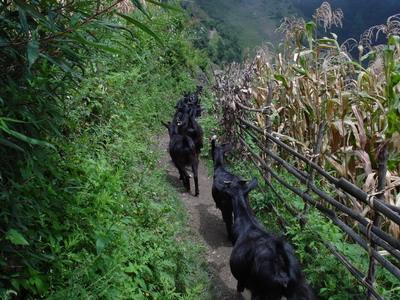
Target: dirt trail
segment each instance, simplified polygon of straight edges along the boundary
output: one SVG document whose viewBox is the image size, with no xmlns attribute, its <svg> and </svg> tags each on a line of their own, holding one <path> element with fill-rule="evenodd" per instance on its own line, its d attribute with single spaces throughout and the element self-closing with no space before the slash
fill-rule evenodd
<svg viewBox="0 0 400 300">
<path fill-rule="evenodd" d="M 167 175 L 171 183 L 179 192 L 182 200 L 188 212 L 190 225 L 196 237 L 206 248 L 206 255 L 212 286 L 212 291 L 213 299 L 224 299 L 229 300 L 242 299 L 250 299 L 248 292 L 244 291 L 243 296 L 236 292 L 236 280 L 232 275 L 230 271 L 229 260 L 232 248 L 231 242 L 228 240 L 225 227 L 220 212 L 216 207 L 211 194 L 212 178 L 208 176 L 208 172 L 203 162 L 200 162 L 199 169 L 199 187 L 200 193 L 199 197 L 194 197 L 192 193 L 188 194 L 184 189 L 179 179 L 178 173 L 176 169 L 172 164 L 167 150 L 169 139 L 168 135 L 159 137 L 159 146 L 163 153 L 161 160 L 161 164 L 167 168 Z M 192 190 L 195 190 L 192 178 L 191 183 Z"/>
</svg>

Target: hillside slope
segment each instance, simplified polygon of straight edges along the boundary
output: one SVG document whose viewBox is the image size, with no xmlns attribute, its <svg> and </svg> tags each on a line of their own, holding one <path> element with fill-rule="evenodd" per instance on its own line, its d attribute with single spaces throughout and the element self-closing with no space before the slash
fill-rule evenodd
<svg viewBox="0 0 400 300">
<path fill-rule="evenodd" d="M 192 9 L 192 15 L 196 18 L 205 21 L 205 25 L 209 31 L 216 28 L 224 40 L 232 40 L 237 44 L 245 56 L 248 53 L 254 53 L 254 49 L 264 43 L 268 42 L 276 45 L 280 39 L 280 35 L 275 31 L 284 17 L 292 15 L 302 16 L 310 20 L 315 11 L 323 2 L 323 0 L 218 0 L 211 1 L 203 0 L 196 0 L 197 9 Z M 388 17 L 400 12 L 400 1 L 394 0 L 384 0 L 378 3 L 373 0 L 354 0 L 350 1 L 342 0 L 330 0 L 329 2 L 333 8 L 341 8 L 344 13 L 343 28 L 335 28 L 333 31 L 339 35 L 339 41 L 343 41 L 349 38 L 354 38 L 358 40 L 360 36 L 365 30 L 374 25 L 385 23 Z M 231 48 L 233 44 L 225 43 L 225 47 Z M 239 58 L 233 56 L 233 60 Z"/>
</svg>

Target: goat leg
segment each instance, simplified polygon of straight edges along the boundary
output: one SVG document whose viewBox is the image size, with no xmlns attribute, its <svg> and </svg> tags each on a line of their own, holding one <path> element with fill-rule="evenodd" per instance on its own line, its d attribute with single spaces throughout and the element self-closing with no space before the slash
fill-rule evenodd
<svg viewBox="0 0 400 300">
<path fill-rule="evenodd" d="M 180 168 L 178 168 L 179 174 L 179 180 L 183 180 L 184 178 L 184 176 Z"/>
<path fill-rule="evenodd" d="M 198 176 L 198 163 L 199 163 L 197 159 L 193 162 L 192 167 L 192 171 L 194 176 L 195 192 L 195 196 L 198 196 L 199 194 Z"/>
<path fill-rule="evenodd" d="M 232 229 L 232 211 L 231 211 L 228 209 L 223 209 L 222 212 L 222 216 L 225 223 L 228 236 L 229 240 L 233 242 Z"/>
<path fill-rule="evenodd" d="M 183 178 L 183 183 L 187 191 L 190 192 L 190 177 L 185 168 L 182 168 Z"/>
<path fill-rule="evenodd" d="M 180 176 L 181 179 L 182 177 L 183 184 L 187 191 L 190 191 L 190 181 L 189 176 L 184 167 L 182 167 L 177 164 L 176 166 L 179 172 Z"/>
</svg>

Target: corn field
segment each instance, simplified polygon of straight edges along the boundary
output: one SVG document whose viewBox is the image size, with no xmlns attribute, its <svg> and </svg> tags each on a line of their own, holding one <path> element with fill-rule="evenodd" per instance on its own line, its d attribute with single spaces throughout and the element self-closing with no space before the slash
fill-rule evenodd
<svg viewBox="0 0 400 300">
<path fill-rule="evenodd" d="M 224 71 L 216 75 L 216 92 L 222 107 L 222 123 L 228 135 L 235 139 L 235 120 L 245 113 L 239 107 L 245 107 L 254 111 L 253 124 L 264 130 L 271 125 L 274 136 L 294 148 L 301 154 L 315 161 L 332 175 L 345 178 L 370 194 L 382 192 L 377 190 L 378 156 L 382 151 L 388 152 L 388 165 L 384 195 L 385 201 L 390 205 L 400 207 L 400 85 L 400 15 L 395 15 L 388 18 L 386 24 L 375 26 L 364 32 L 358 41 L 352 38 L 339 45 L 337 36 L 330 32 L 332 26 L 342 26 L 343 13 L 340 9 L 334 10 L 326 2 L 315 12 L 313 21 L 307 22 L 300 18 L 291 17 L 284 19 L 279 29 L 285 37 L 277 52 L 264 47 L 259 50 L 254 58 L 243 64 L 232 64 Z M 342 202 L 367 218 L 373 219 L 373 213 L 370 207 L 354 199 L 342 198 Z M 396 237 L 400 239 L 400 230 L 398 225 L 386 220 L 382 226 Z M 323 133 L 321 149 L 317 155 L 312 148 L 321 129 Z M 384 38 L 388 41 L 385 45 L 374 45 L 378 38 Z M 266 124 L 265 112 L 270 116 L 271 124 Z"/>
</svg>

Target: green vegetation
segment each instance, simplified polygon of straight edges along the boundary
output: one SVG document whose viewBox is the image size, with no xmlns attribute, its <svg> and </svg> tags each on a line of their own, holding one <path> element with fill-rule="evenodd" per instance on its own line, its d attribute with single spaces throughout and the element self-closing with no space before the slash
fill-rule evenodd
<svg viewBox="0 0 400 300">
<path fill-rule="evenodd" d="M 208 61 L 192 48 L 188 40 L 187 21 L 182 13 L 149 7 L 147 12 L 152 14 L 151 22 L 139 12 L 127 16 L 127 21 L 117 19 L 108 13 L 88 20 L 96 10 L 95 1 L 73 4 L 65 8 L 73 18 L 63 18 L 49 2 L 43 1 L 36 5 L 17 1 L 10 6 L 3 6 L 1 24 L 13 27 L 7 32 L 1 31 L 1 67 L 9 72 L 1 76 L 0 107 L 0 165 L 0 298 L 35 299 L 39 298 L 60 299 L 207 299 L 207 279 L 198 246 L 188 239 L 183 211 L 175 191 L 167 184 L 164 171 L 158 165 L 159 154 L 153 144 L 154 138 L 161 130 L 160 120 L 168 118 L 172 112 L 173 105 L 183 92 L 194 87 L 196 74 L 206 67 Z M 29 27 L 24 34 L 24 25 Z"/>
<path fill-rule="evenodd" d="M 223 0 L 209 1 L 197 0 L 193 2 L 184 1 L 184 6 L 193 17 L 197 26 L 197 38 L 195 42 L 195 46 L 201 49 L 206 49 L 209 56 L 212 61 L 218 64 L 222 64 L 235 61 L 239 62 L 255 52 L 256 48 L 265 43 L 275 43 L 279 41 L 280 34 L 275 32 L 281 20 L 284 16 L 295 14 L 298 12 L 294 7 L 290 0 L 253 0 L 249 1 L 237 0 Z"/>
<path fill-rule="evenodd" d="M 196 86 L 196 80 L 207 70 L 209 62 L 225 63 L 241 59 L 246 48 L 251 48 L 267 37 L 273 39 L 276 21 L 292 10 L 285 1 L 232 1 L 200 1 L 193 19 L 188 19 L 180 9 L 166 9 L 165 1 L 147 1 L 147 7 L 140 1 L 16 1 L 1 1 L 0 15 L 0 120 L 0 299 L 210 299 L 207 274 L 200 247 L 190 240 L 186 227 L 186 216 L 174 190 L 167 182 L 164 170 L 159 167 L 160 154 L 153 142 L 162 131 L 161 121 L 170 118 L 177 98 Z M 288 95 L 294 101 L 290 111 L 275 111 L 275 125 L 296 114 L 299 131 L 306 122 L 315 124 L 339 109 L 343 99 L 363 104 L 372 121 L 376 119 L 384 139 L 398 139 L 399 100 L 398 95 L 400 40 L 393 36 L 388 46 L 361 58 L 366 62 L 376 56 L 384 61 L 384 73 L 374 73 L 374 64 L 367 68 L 349 60 L 335 39 L 316 39 L 313 23 L 303 23 L 300 32 L 295 23 L 286 25 L 288 39 L 285 55 L 275 77 L 278 89 L 273 105 L 284 105 Z M 330 241 L 365 272 L 366 256 L 328 221 L 311 208 L 306 228 L 301 229 L 297 218 L 290 216 L 273 193 L 252 193 L 252 206 L 270 231 L 279 232 L 278 219 L 270 210 L 272 204 L 287 221 L 286 235 L 295 246 L 309 279 L 322 299 L 352 299 L 362 292 L 347 271 L 321 246 L 315 233 Z M 218 123 L 219 113 L 210 91 L 206 89 L 203 102 L 209 115 L 200 121 L 205 130 L 205 148 L 202 155 L 208 157 L 208 138 L 213 134 L 223 134 Z M 346 102 L 346 111 L 354 127 L 342 129 L 343 139 L 357 147 L 362 127 L 351 104 Z M 379 291 L 387 298 L 398 299 L 398 284 L 391 274 L 378 270 Z M 331 81 L 350 71 L 359 78 L 359 92 L 349 95 L 343 86 L 336 87 Z M 257 176 L 257 171 L 241 157 L 235 156 L 234 171 L 246 177 Z M 277 190 L 296 208 L 303 209 L 302 200 L 277 186 Z M 330 50 L 329 77 L 313 66 L 322 66 L 328 51 L 312 52 L 318 47 Z M 383 123 L 377 102 L 385 97 L 389 119 Z M 399 154 L 391 151 L 389 170 L 393 172 L 399 169 Z M 307 98 L 288 85 L 297 81 L 311 97 Z M 301 100 L 306 98 L 313 102 L 300 114 Z M 322 97 L 331 106 L 318 111 Z M 369 138 L 377 133 L 366 127 L 364 133 Z M 291 183 L 295 180 L 281 170 L 277 170 Z M 362 165 L 354 166 L 355 157 L 349 166 L 360 172 Z M 323 90 L 319 81 L 317 75 L 326 80 Z M 335 88 L 342 92 L 340 100 L 335 97 Z M 308 37 L 310 49 L 301 46 Z M 305 134 L 293 130 L 300 138 L 307 138 Z M 292 62 L 294 52 L 298 54 L 297 62 Z M 366 179 L 357 172 L 357 181 Z M 253 101 L 263 98 L 260 91 Z M 196 13 L 205 14 L 197 19 Z"/>
<path fill-rule="evenodd" d="M 251 1 L 235 0 L 223 0 L 209 1 L 197 0 L 196 2 L 206 13 L 212 19 L 223 24 L 225 29 L 227 27 L 238 40 L 240 48 L 244 50 L 251 51 L 256 47 L 266 41 L 270 42 L 277 41 L 278 36 L 276 35 L 275 30 L 280 21 L 284 16 L 293 14 L 295 11 L 290 1 L 274 0 Z"/>
<path fill-rule="evenodd" d="M 206 12 L 193 2 L 185 2 L 183 6 L 192 17 L 193 45 L 197 48 L 205 51 L 211 61 L 217 64 L 223 64 L 242 60 L 243 51 L 239 44 L 239 43 L 236 33 L 223 22 L 215 20 L 209 17 Z"/>
<path fill-rule="evenodd" d="M 279 198 L 264 182 L 258 170 L 252 163 L 250 159 L 244 159 L 244 153 L 234 151 L 228 157 L 228 166 L 235 174 L 239 174 L 246 179 L 257 177 L 260 187 L 251 193 L 250 199 L 252 207 L 257 217 L 265 226 L 268 231 L 284 235 L 295 248 L 296 254 L 302 264 L 307 279 L 320 299 L 339 300 L 350 300 L 360 297 L 365 297 L 365 292 L 356 280 L 347 270 L 330 252 L 321 242 L 321 240 L 330 242 L 356 266 L 365 273 L 368 268 L 368 255 L 362 248 L 355 244 L 350 243 L 345 234 L 338 229 L 335 225 L 316 210 L 311 208 L 304 217 L 308 220 L 305 226 L 301 227 L 299 218 L 291 214 L 286 208 L 282 199 L 298 211 L 302 211 L 304 206 L 303 200 L 273 180 L 273 186 L 281 198 Z M 385 299 L 400 299 L 398 295 L 398 279 L 383 269 L 379 268 L 377 279 L 379 283 L 377 289 Z M 213 100 L 208 100 L 206 106 L 210 113 L 202 122 L 207 136 L 216 134 L 224 141 L 224 134 L 219 123 L 220 108 L 213 104 Z M 294 186 L 299 186 L 298 180 L 284 170 L 276 168 L 275 172 L 287 182 Z M 280 225 L 280 218 L 284 218 L 288 222 L 283 229 Z M 209 170 L 212 175 L 211 157 L 209 158 Z M 246 139 L 249 144 L 253 141 L 250 136 Z"/>
<path fill-rule="evenodd" d="M 264 109 L 270 92 L 265 88 L 271 83 L 272 101 L 271 109 L 272 129 L 276 137 L 309 158 L 317 138 L 319 124 L 325 124 L 327 130 L 322 136 L 323 141 L 318 163 L 335 176 L 346 178 L 369 192 L 376 191 L 378 167 L 377 155 L 386 146 L 389 153 L 385 201 L 396 206 L 399 189 L 391 186 L 400 173 L 398 157 L 400 124 L 399 93 L 400 48 L 396 18 L 379 27 L 387 34 L 388 44 L 365 48 L 358 61 L 352 60 L 348 52 L 351 45 L 340 46 L 335 35 L 320 38 L 321 29 L 318 25 L 328 28 L 341 22 L 341 11 L 332 9 L 328 4 L 324 4 L 315 15 L 314 22 L 296 18 L 287 18 L 281 27 L 285 37 L 277 54 L 268 48 L 261 49 L 253 59 L 241 65 L 233 65 L 217 78 L 217 93 L 220 98 L 216 112 L 219 120 L 228 120 L 224 124 L 209 120 L 225 130 L 230 139 L 238 135 L 244 138 L 251 147 L 256 145 L 252 137 L 239 128 L 236 116 L 243 118 L 263 131 L 266 130 L 265 117 L 260 113 L 250 113 L 240 108 L 240 104 L 259 109 Z M 352 299 L 365 297 L 365 292 L 345 268 L 326 248 L 321 241 L 330 242 L 364 274 L 368 273 L 369 255 L 348 236 L 316 210 L 303 211 L 304 204 L 301 199 L 273 180 L 273 185 L 281 196 L 277 197 L 269 187 L 263 187 L 267 192 L 252 193 L 251 205 L 268 230 L 279 232 L 281 228 L 279 215 L 286 221 L 284 226 L 285 235 L 296 248 L 296 253 L 303 263 L 307 277 L 322 299 Z M 398 279 L 379 265 L 376 284 L 376 288 L 385 299 L 400 299 Z M 371 219 L 375 218 L 371 208 L 356 200 L 348 201 L 318 176 L 316 184 L 352 210 Z M 232 160 L 232 168 L 236 173 L 248 178 L 261 175 L 249 159 L 245 160 L 247 150 L 237 145 L 242 152 L 236 154 Z M 308 189 L 283 169 L 275 166 L 275 172 L 293 187 L 297 187 L 304 191 Z M 279 147 L 271 150 L 298 168 L 307 171 L 306 166 Z M 380 226 L 394 237 L 399 237 L 399 227 L 386 219 Z M 335 215 L 358 233 L 357 222 L 337 210 Z M 306 217 L 308 221 L 303 229 L 300 225 L 300 217 L 292 215 L 292 211 Z M 316 201 L 328 208 L 335 209 L 316 196 Z M 266 158 L 266 153 L 254 146 L 255 151 Z M 264 140 L 261 133 L 258 138 Z M 372 42 L 365 39 L 363 43 Z"/>
<path fill-rule="evenodd" d="M 212 1 L 202 0 L 194 1 L 184 1 L 185 6 L 200 26 L 197 37 L 199 43 L 195 45 L 201 49 L 206 49 L 212 60 L 217 63 L 222 63 L 241 60 L 254 53 L 255 49 L 267 43 L 277 46 L 281 40 L 281 36 L 276 30 L 283 18 L 291 16 L 303 16 L 309 20 L 316 10 L 325 0 L 216 0 Z M 360 35 L 368 28 L 375 25 L 384 23 L 387 18 L 400 10 L 400 2 L 396 0 L 385 0 L 378 4 L 373 0 L 332 0 L 328 2 L 333 6 L 341 8 L 344 13 L 343 27 L 335 28 L 334 32 L 338 35 L 338 41 L 343 42 L 347 39 L 352 38 L 359 39 Z M 384 42 L 384 38 L 380 37 L 378 43 Z M 352 51 L 352 55 L 357 55 L 356 51 Z"/>
</svg>

